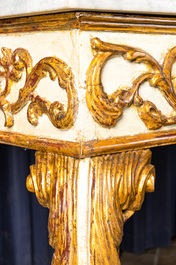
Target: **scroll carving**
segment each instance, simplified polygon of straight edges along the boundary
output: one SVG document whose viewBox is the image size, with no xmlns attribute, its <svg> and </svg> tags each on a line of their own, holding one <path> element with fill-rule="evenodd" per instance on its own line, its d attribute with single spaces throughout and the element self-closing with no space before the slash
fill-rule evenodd
<svg viewBox="0 0 176 265">
<path fill-rule="evenodd" d="M 91 216 L 90 239 L 90 244 L 91 264 L 93 265 L 97 264 L 112 265 L 120 265 L 118 249 L 122 239 L 123 233 L 123 225 L 128 218 L 134 214 L 134 212 L 140 209 L 144 199 L 145 192 L 152 192 L 154 189 L 154 185 L 155 171 L 154 166 L 150 164 L 151 158 L 151 154 L 150 150 L 141 150 L 137 151 L 127 152 L 117 154 L 100 156 L 92 158 L 90 167 L 91 167 L 90 173 L 91 185 Z"/>
<path fill-rule="evenodd" d="M 36 164 L 30 167 L 31 172 L 27 179 L 27 186 L 28 190 L 35 193 L 40 204 L 45 207 L 49 207 L 49 219 L 48 223 L 49 235 L 49 243 L 55 250 L 52 261 L 52 265 L 78 265 L 77 256 L 77 186 L 78 164 L 78 159 L 51 153 L 41 152 L 37 151 L 36 154 Z"/>
<path fill-rule="evenodd" d="M 78 103 L 76 91 L 74 85 L 74 80 L 72 72 L 68 65 L 60 59 L 53 57 L 48 57 L 41 59 L 33 68 L 32 64 L 32 60 L 31 56 L 27 50 L 19 48 L 14 51 L 6 48 L 2 48 L 2 58 L 0 58 L 0 77 L 5 79 L 5 89 L 1 87 L 0 98 L 0 107 L 4 113 L 5 117 L 5 127 L 11 127 L 14 123 L 14 114 L 18 113 L 30 100 L 31 102 L 28 107 L 27 116 L 29 122 L 33 125 L 38 125 L 39 117 L 46 113 L 53 125 L 58 128 L 65 129 L 72 125 L 76 117 Z M 42 78 L 46 77 L 48 72 L 51 80 L 58 78 L 58 82 L 61 88 L 66 90 L 68 100 L 67 111 L 63 104 L 57 101 L 51 103 L 50 101 L 35 94 L 35 89 Z M 13 82 L 18 82 L 21 78 L 25 69 L 26 77 L 24 87 L 20 89 L 18 98 L 15 103 L 10 103 L 7 98 L 11 90 Z"/>
<path fill-rule="evenodd" d="M 172 107 L 175 112 L 176 110 L 176 88 L 174 87 L 171 73 L 173 64 L 176 58 L 176 47 L 174 47 L 167 53 L 162 66 L 148 53 L 140 49 L 123 45 L 118 45 L 104 42 L 97 38 L 93 38 L 91 41 L 91 48 L 95 51 L 95 55 L 87 71 L 87 89 L 86 98 L 88 107 L 96 121 L 101 125 L 107 127 L 111 127 L 115 125 L 118 119 L 122 116 L 124 108 L 133 105 L 137 107 L 138 115 L 148 129 L 156 130 L 163 126 L 174 124 L 176 123 L 176 116 L 166 117 L 152 102 L 143 100 L 139 94 L 139 87 L 148 80 L 151 87 L 158 88 L 168 102 Z M 148 67 L 149 70 L 139 76 L 133 81 L 131 86 L 122 89 L 118 89 L 109 96 L 104 90 L 101 81 L 101 75 L 103 67 L 110 58 L 118 55 L 122 56 L 126 60 L 138 63 L 145 63 Z"/>
</svg>

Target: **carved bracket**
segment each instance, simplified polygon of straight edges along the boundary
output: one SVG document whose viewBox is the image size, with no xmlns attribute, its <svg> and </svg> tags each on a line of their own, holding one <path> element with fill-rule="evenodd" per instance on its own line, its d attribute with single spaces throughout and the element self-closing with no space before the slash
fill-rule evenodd
<svg viewBox="0 0 176 265">
<path fill-rule="evenodd" d="M 90 158 L 89 172 L 84 172 L 85 175 L 88 174 L 90 186 L 90 195 L 91 199 L 89 205 L 85 204 L 90 215 L 89 225 L 90 229 L 85 225 L 90 239 L 89 245 L 90 253 L 88 253 L 88 260 L 90 257 L 90 264 L 95 265 L 99 264 L 112 265 L 120 265 L 118 249 L 122 239 L 123 233 L 123 224 L 135 211 L 140 209 L 144 199 L 145 192 L 152 192 L 154 189 L 154 183 L 155 173 L 154 166 L 150 165 L 151 155 L 150 150 L 140 150 L 138 151 L 127 152 L 116 154 L 99 156 Z M 79 171 L 79 164 L 80 160 L 73 158 L 56 154 L 43 152 L 36 152 L 36 163 L 30 169 L 31 172 L 27 179 L 27 186 L 28 190 L 35 193 L 40 204 L 50 209 L 48 226 L 49 232 L 49 243 L 55 250 L 52 263 L 54 265 L 79 265 L 78 249 L 77 216 L 77 210 Z"/>
<path fill-rule="evenodd" d="M 78 168 L 78 159 L 51 153 L 41 152 L 36 152 L 36 164 L 30 167 L 31 174 L 27 177 L 27 186 L 28 190 L 35 193 L 40 204 L 45 207 L 48 207 L 50 211 L 49 214 L 48 228 L 49 232 L 49 243 L 55 250 L 53 257 L 52 265 L 78 264 L 77 257 L 77 190 Z"/>
<path fill-rule="evenodd" d="M 145 192 L 150 192 L 154 191 L 154 185 L 155 171 L 154 166 L 150 164 L 151 160 L 151 154 L 150 150 L 140 150 L 138 151 L 127 152 L 111 155 L 100 156 L 92 158 L 91 165 L 91 171 L 90 175 L 91 183 L 91 217 L 90 240 L 91 264 L 94 265 L 98 264 L 111 265 L 120 265 L 119 255 L 118 251 L 123 235 L 123 225 L 130 216 L 134 214 L 134 212 L 140 209 L 144 199 Z"/>
</svg>

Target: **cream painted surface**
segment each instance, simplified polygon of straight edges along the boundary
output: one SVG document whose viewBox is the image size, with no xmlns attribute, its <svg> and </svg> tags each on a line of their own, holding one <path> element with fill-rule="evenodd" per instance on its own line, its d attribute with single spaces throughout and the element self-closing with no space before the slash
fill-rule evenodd
<svg viewBox="0 0 176 265">
<path fill-rule="evenodd" d="M 90 39 L 94 37 L 98 37 L 102 40 L 110 43 L 127 45 L 140 48 L 149 53 L 161 64 L 169 49 L 173 48 L 176 44 L 176 36 L 172 35 L 146 34 L 123 33 L 113 32 L 101 32 L 72 30 L 68 31 L 42 32 L 7 34 L 1 34 L 0 43 L 0 47 L 5 47 L 13 49 L 22 48 L 27 49 L 31 55 L 33 60 L 33 65 L 45 57 L 54 56 L 64 61 L 71 68 L 74 75 L 75 85 L 79 101 L 78 114 L 74 126 L 67 130 L 56 129 L 47 116 L 43 115 L 39 120 L 39 125 L 35 126 L 31 125 L 27 119 L 27 106 L 14 116 L 15 120 L 14 126 L 7 128 L 4 127 L 4 116 L 2 111 L 0 111 L 0 131 L 16 132 L 28 135 L 32 135 L 67 141 L 85 141 L 97 139 L 105 139 L 115 137 L 150 132 L 138 116 L 135 106 L 124 109 L 123 116 L 119 119 L 114 127 L 109 129 L 103 127 L 95 122 L 86 104 L 86 72 L 94 56 L 90 46 Z M 110 94 L 117 89 L 123 87 L 128 88 L 134 79 L 147 70 L 145 63 L 128 62 L 119 56 L 116 56 L 106 63 L 102 73 L 102 81 L 106 93 Z M 59 101 L 67 107 L 67 98 L 66 91 L 59 87 L 57 80 L 52 82 L 48 76 L 41 80 L 36 90 L 36 94 L 46 98 L 52 102 Z M 158 89 L 150 87 L 147 82 L 140 87 L 140 94 L 143 98 L 152 101 L 166 116 L 176 115 Z M 25 72 L 21 81 L 13 85 L 12 90 L 8 98 L 9 102 L 14 102 L 18 98 L 19 89 L 24 86 L 25 78 Z M 162 127 L 162 130 L 176 129 L 176 125 Z M 176 63 L 173 68 L 173 76 L 176 76 Z M 1 86 L 4 87 L 4 79 Z"/>
<path fill-rule="evenodd" d="M 74 30 L 71 31 L 42 32 L 32 33 L 4 34 L 1 34 L 0 39 L 0 47 L 6 47 L 14 50 L 17 48 L 22 48 L 27 49 L 32 57 L 33 62 L 33 66 L 45 57 L 54 56 L 62 60 L 70 66 L 75 77 L 75 86 L 78 93 L 78 49 L 76 49 L 77 44 L 78 40 L 77 36 L 78 32 Z M 1 110 L 0 113 L 0 130 L 3 130 L 11 132 L 18 132 L 29 135 L 34 135 L 36 136 L 53 138 L 61 140 L 70 140 L 74 141 L 78 140 L 80 122 L 79 124 L 80 117 L 80 113 L 78 109 L 77 119 L 74 125 L 71 129 L 67 130 L 61 130 L 54 127 L 47 116 L 43 115 L 39 120 L 39 124 L 36 126 L 31 125 L 27 120 L 27 105 L 21 111 L 14 116 L 15 120 L 14 125 L 10 128 L 4 128 L 4 116 Z M 54 81 L 50 80 L 49 76 L 41 80 L 36 90 L 36 94 L 37 94 L 48 99 L 52 102 L 59 101 L 67 107 L 67 98 L 66 91 L 59 87 L 57 79 Z M 24 75 L 23 80 L 17 83 L 14 83 L 11 92 L 8 97 L 9 102 L 13 102 L 17 99 L 20 87 L 23 87 L 25 79 L 25 72 Z"/>
<path fill-rule="evenodd" d="M 87 159 L 81 159 L 79 163 L 79 171 L 78 186 L 78 190 L 77 211 L 77 240 L 78 246 L 77 244 L 78 256 L 78 265 L 89 265 L 90 263 L 89 239 L 90 221 L 90 214 L 89 212 L 91 208 L 90 194 L 89 187 L 89 168 L 90 158 L 85 158 Z"/>
<path fill-rule="evenodd" d="M 173 48 L 176 44 L 176 36 L 172 35 L 144 34 L 124 33 L 90 32 L 86 31 L 81 33 L 80 40 L 80 67 L 82 70 L 80 74 L 80 82 L 84 85 L 85 78 L 87 69 L 93 57 L 93 53 L 90 47 L 90 39 L 96 37 L 100 38 L 103 41 L 118 44 L 122 44 L 142 49 L 150 54 L 162 65 L 163 60 L 169 49 Z M 125 61 L 122 57 L 116 56 L 107 62 L 104 67 L 102 74 L 102 80 L 106 93 L 110 94 L 117 89 L 124 87 L 128 88 L 135 78 L 147 70 L 147 69 L 144 63 L 138 64 L 139 63 Z M 103 139 L 127 135 L 133 135 L 141 133 L 148 133 L 150 132 L 138 116 L 135 106 L 130 106 L 132 107 L 124 109 L 123 116 L 119 119 L 114 127 L 110 128 L 105 128 L 96 123 L 96 139 Z M 158 89 L 150 87 L 147 82 L 140 87 L 140 94 L 143 98 L 151 101 L 166 115 L 176 115 L 173 110 L 159 91 Z M 163 127 L 159 130 L 165 130 L 176 129 L 176 125 L 169 126 Z M 84 129 L 89 126 L 86 122 L 82 125 Z M 173 67 L 173 74 L 176 74 L 175 67 Z M 85 137 L 86 140 L 92 140 L 89 138 Z"/>
<path fill-rule="evenodd" d="M 102 10 L 106 11 L 123 12 L 140 12 L 153 13 L 176 14 L 176 2 L 171 0 L 157 0 L 153 1 L 149 0 L 108 0 L 110 1 L 103 0 L 99 1 L 91 0 L 88 1 L 86 0 L 36 0 L 38 1 L 33 0 L 0 0 L 1 5 L 0 14 L 1 17 L 18 16 L 23 16 L 29 14 L 35 14 L 57 12 L 69 11 L 78 10 L 89 10 L 98 11 Z"/>
</svg>

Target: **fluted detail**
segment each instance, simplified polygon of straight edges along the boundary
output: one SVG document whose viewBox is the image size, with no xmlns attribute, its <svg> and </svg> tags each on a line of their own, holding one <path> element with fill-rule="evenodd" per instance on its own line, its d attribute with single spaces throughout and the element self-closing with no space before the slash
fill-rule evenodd
<svg viewBox="0 0 176 265">
<path fill-rule="evenodd" d="M 77 189 L 78 159 L 51 153 L 41 152 L 36 152 L 36 164 L 30 167 L 31 173 L 27 179 L 27 186 L 28 190 L 35 192 L 39 203 L 50 209 L 48 225 L 49 235 L 49 243 L 55 250 L 53 257 L 52 265 L 63 265 L 67 264 L 74 265 L 78 265 L 77 256 Z"/>
<path fill-rule="evenodd" d="M 154 167 L 150 164 L 151 156 L 150 150 L 140 150 L 138 151 L 127 152 L 111 155 L 106 155 L 92 158 L 90 167 L 91 167 L 90 173 L 91 185 L 91 215 L 90 242 L 91 265 L 95 264 L 112 265 L 120 265 L 118 250 L 123 234 L 123 224 L 135 211 L 140 209 L 143 202 L 145 193 L 146 191 L 150 192 L 154 190 L 154 182 L 155 172 Z"/>
<path fill-rule="evenodd" d="M 85 196 L 91 196 L 90 205 L 84 204 L 87 210 L 90 214 L 90 218 L 88 222 L 90 226 L 90 231 L 86 227 L 88 235 L 90 233 L 89 241 L 90 257 L 90 265 L 120 265 L 119 254 L 118 250 L 123 236 L 123 227 L 124 223 L 135 211 L 140 209 L 144 199 L 145 192 L 152 192 L 154 189 L 154 183 L 155 173 L 154 166 L 150 165 L 151 159 L 151 154 L 150 150 L 139 150 L 137 151 L 125 152 L 116 154 L 97 156 L 90 159 L 89 174 L 86 169 L 85 173 L 89 176 L 90 193 Z M 31 172 L 27 179 L 27 186 L 28 190 L 35 193 L 40 204 L 49 208 L 49 219 L 48 223 L 49 237 L 49 243 L 55 250 L 52 261 L 52 265 L 81 265 L 82 260 L 78 258 L 77 243 L 77 237 L 81 235 L 77 231 L 77 189 L 83 187 L 78 185 L 79 177 L 79 165 L 80 159 L 70 157 L 47 152 L 42 152 L 38 151 L 36 154 L 36 164 L 30 167 Z"/>
</svg>

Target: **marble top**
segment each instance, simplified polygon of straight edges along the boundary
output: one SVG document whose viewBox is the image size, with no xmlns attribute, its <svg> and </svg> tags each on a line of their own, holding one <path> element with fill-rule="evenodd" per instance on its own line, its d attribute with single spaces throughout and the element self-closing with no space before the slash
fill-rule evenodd
<svg viewBox="0 0 176 265">
<path fill-rule="evenodd" d="M 109 11 L 116 12 L 124 12 L 141 13 L 164 14 L 176 14 L 176 1 L 172 0 L 112 0 L 55 0 L 0 0 L 1 7 L 0 10 L 0 18 L 8 17 L 30 15 L 35 14 L 50 13 L 79 10 Z"/>
</svg>

